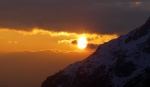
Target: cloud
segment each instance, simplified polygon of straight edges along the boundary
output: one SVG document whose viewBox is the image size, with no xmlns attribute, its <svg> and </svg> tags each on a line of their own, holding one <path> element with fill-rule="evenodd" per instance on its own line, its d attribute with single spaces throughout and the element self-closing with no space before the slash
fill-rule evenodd
<svg viewBox="0 0 150 87">
<path fill-rule="evenodd" d="M 66 40 L 62 40 L 58 41 L 58 44 L 75 44 L 76 46 L 77 42 L 77 39 L 70 39 Z"/>
<path fill-rule="evenodd" d="M 54 53 L 59 53 L 60 54 L 60 53 L 63 53 L 63 54 L 82 53 L 83 54 L 84 53 L 84 54 L 89 54 L 94 51 L 89 51 L 89 50 L 60 50 L 60 49 L 50 49 L 50 50 L 44 50 L 43 52 L 45 52 L 45 51 L 50 51 Z M 42 51 L 41 51 L 42 52 Z"/>
<path fill-rule="evenodd" d="M 70 43 L 74 44 L 77 44 L 77 40 L 74 40 Z"/>
<path fill-rule="evenodd" d="M 88 49 L 92 49 L 94 50 L 100 45 L 92 43 L 88 43 L 86 48 Z M 70 43 L 73 44 L 77 45 L 77 40 L 74 40 Z"/>
<path fill-rule="evenodd" d="M 94 50 L 100 45 L 93 43 L 88 43 L 87 46 L 88 49 L 94 49 Z M 73 44 L 77 45 L 77 40 L 74 40 L 70 43 Z"/>
<path fill-rule="evenodd" d="M 1 46 L 0 52 L 9 52 L 31 51 L 37 51 L 45 49 L 53 49 L 70 50 L 78 50 L 77 43 L 78 38 L 82 37 L 80 36 L 85 36 L 87 39 L 89 44 L 97 45 L 98 44 L 103 44 L 103 43 L 115 38 L 119 37 L 118 36 L 117 34 L 105 34 L 87 33 L 73 33 L 61 31 L 62 32 L 56 32 L 48 30 L 34 28 L 30 31 L 16 30 L 4 29 L 0 29 L 0 33 L 1 37 L 5 37 L 5 39 L 0 39 L 1 43 L 0 48 Z M 90 48 L 93 48 L 93 46 L 90 46 Z M 57 52 L 56 50 L 55 52 Z"/>
<path fill-rule="evenodd" d="M 77 44 L 77 40 L 73 39 L 65 39 L 64 40 L 60 40 L 59 39 L 58 44 Z"/>
<path fill-rule="evenodd" d="M 44 34 L 49 35 L 53 37 L 56 36 L 54 37 L 59 36 L 69 36 L 78 35 L 76 33 L 72 33 L 61 31 L 60 32 L 52 31 L 45 30 L 43 29 L 34 28 L 30 31 L 15 31 L 18 32 L 24 35 L 31 35 Z"/>
<path fill-rule="evenodd" d="M 1 0 L 0 3 L 0 12 L 1 10 L 0 19 L 0 26 L 1 28 L 5 28 L 21 30 L 30 30 L 34 28 L 35 27 L 52 31 L 57 31 L 78 32 L 87 32 L 111 34 L 114 33 L 121 34 L 140 26 L 149 16 L 150 12 L 150 5 L 149 7 L 150 1 L 148 0 L 138 0 L 134 1 L 128 0 L 61 0 L 63 1 L 57 0 L 6 0 Z"/>
<path fill-rule="evenodd" d="M 73 45 L 77 45 L 77 42 L 79 41 L 77 41 L 79 37 L 84 36 L 85 36 L 88 42 L 87 48 L 90 49 L 96 49 L 97 48 L 99 44 L 104 44 L 102 43 L 107 42 L 118 37 L 118 35 L 116 34 L 96 34 L 92 33 L 94 34 L 90 33 L 92 34 L 87 33 L 76 35 L 74 37 L 76 38 L 67 39 L 63 39 L 58 41 L 58 44 L 64 44 Z"/>
<path fill-rule="evenodd" d="M 70 44 L 77 45 L 77 43 L 78 45 L 77 40 L 62 40 L 57 42 L 59 43 L 57 44 Z M 98 46 L 98 44 L 92 43 L 88 43 L 87 45 L 87 49 L 90 49 L 95 50 Z M 92 40 L 87 40 L 90 41 Z M 65 51 L 64 50 L 64 52 L 65 52 Z"/>
<path fill-rule="evenodd" d="M 136 1 L 138 2 L 131 2 L 131 4 L 137 6 L 141 6 L 142 4 L 142 2 L 140 1 Z"/>
<path fill-rule="evenodd" d="M 89 49 L 95 49 L 100 45 L 94 44 L 88 44 L 87 47 Z"/>
</svg>

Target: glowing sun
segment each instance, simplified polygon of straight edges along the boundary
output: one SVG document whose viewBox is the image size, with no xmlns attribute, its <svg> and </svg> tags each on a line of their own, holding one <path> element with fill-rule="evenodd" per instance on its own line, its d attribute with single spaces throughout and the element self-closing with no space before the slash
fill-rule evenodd
<svg viewBox="0 0 150 87">
<path fill-rule="evenodd" d="M 88 43 L 87 39 L 85 38 L 87 37 L 81 36 L 83 37 L 79 37 L 78 40 L 78 45 L 77 43 L 78 47 L 78 48 L 82 49 L 86 48 L 86 47 Z"/>
</svg>

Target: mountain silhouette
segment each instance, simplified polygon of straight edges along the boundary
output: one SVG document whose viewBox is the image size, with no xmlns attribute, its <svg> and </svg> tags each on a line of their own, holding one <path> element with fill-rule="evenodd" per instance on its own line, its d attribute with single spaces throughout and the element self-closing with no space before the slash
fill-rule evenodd
<svg viewBox="0 0 150 87">
<path fill-rule="evenodd" d="M 99 46 L 96 51 L 83 61 L 80 61 L 70 65 L 63 70 L 51 76 L 50 76 L 43 82 L 41 87 L 150 87 L 150 18 L 149 18 L 144 25 L 132 31 L 125 35 L 120 36 L 116 39 L 110 41 Z"/>
</svg>

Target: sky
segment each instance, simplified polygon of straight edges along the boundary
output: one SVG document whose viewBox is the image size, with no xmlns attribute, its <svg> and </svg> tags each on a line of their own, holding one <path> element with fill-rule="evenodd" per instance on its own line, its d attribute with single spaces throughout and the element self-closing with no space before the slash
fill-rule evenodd
<svg viewBox="0 0 150 87">
<path fill-rule="evenodd" d="M 46 77 L 55 73 L 72 63 L 83 60 L 96 50 L 97 47 L 102 44 L 118 37 L 123 34 L 125 34 L 132 30 L 141 26 L 150 16 L 150 0 L 0 0 L 0 68 L 0 85 L 2 87 L 11 87 L 9 86 L 18 87 L 40 87 L 40 85 L 46 78 Z M 88 41 L 86 48 L 82 49 L 78 47 L 78 41 L 80 37 L 84 37 Z"/>
<path fill-rule="evenodd" d="M 2 28 L 6 28 L 20 30 L 30 30 L 36 27 L 42 29 L 56 31 L 60 31 L 75 32 L 79 33 L 86 32 L 98 33 L 111 34 L 115 33 L 120 34 L 124 34 L 129 31 L 135 28 L 136 28 L 144 22 L 149 16 L 150 11 L 150 5 L 149 7 L 150 1 L 148 0 L 0 0 L 0 12 L 1 10 L 0 19 L 0 27 Z"/>
</svg>

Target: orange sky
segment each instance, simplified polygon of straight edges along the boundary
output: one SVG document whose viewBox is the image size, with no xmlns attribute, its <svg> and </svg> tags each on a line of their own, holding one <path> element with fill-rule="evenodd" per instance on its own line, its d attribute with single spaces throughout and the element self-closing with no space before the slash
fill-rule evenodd
<svg viewBox="0 0 150 87">
<path fill-rule="evenodd" d="M 0 53 L 0 86 L 5 87 L 40 87 L 42 83 L 46 78 L 46 77 L 58 72 L 69 65 L 75 62 L 80 61 L 86 58 L 95 51 L 98 46 L 99 45 L 110 40 L 118 37 L 118 35 L 121 35 L 137 27 L 143 23 L 149 17 L 150 9 L 150 0 L 136 1 L 129 1 L 131 0 L 123 1 L 125 0 L 120 1 L 118 0 L 114 1 L 110 0 L 108 4 L 108 0 L 0 0 Z M 78 48 L 77 43 L 78 37 L 85 36 L 88 42 L 87 47 L 83 49 Z"/>
<path fill-rule="evenodd" d="M 88 49 L 80 50 L 77 46 L 77 45 L 72 43 L 72 42 L 77 40 L 80 36 L 85 35 L 87 39 L 89 44 L 91 44 L 96 45 L 101 44 L 117 37 L 118 37 L 117 34 L 107 35 L 100 34 L 96 34 L 92 33 L 93 34 L 87 33 L 81 34 L 65 32 L 60 32 L 48 31 L 41 29 L 39 29 L 35 28 L 31 30 L 33 31 L 21 31 L 5 29 L 0 29 L 0 52 L 15 52 L 32 51 L 37 51 L 50 50 L 56 52 L 56 51 L 61 52 L 80 52 L 80 51 L 85 52 L 93 50 L 94 49 Z"/>
<path fill-rule="evenodd" d="M 0 52 L 11 52 L 34 51 L 50 50 L 55 51 L 57 50 L 58 51 L 68 52 L 73 51 L 79 51 L 86 52 L 94 49 L 88 49 L 80 50 L 77 46 L 76 44 L 72 44 L 72 42 L 77 40 L 81 35 L 85 35 L 87 38 L 89 44 L 93 44 L 96 45 L 101 44 L 119 36 L 116 35 L 118 34 L 106 35 L 91 34 L 87 33 L 81 34 L 65 32 L 58 32 L 48 31 L 40 29 L 35 28 L 31 30 L 33 31 L 21 31 L 5 29 L 0 29 Z"/>
</svg>

